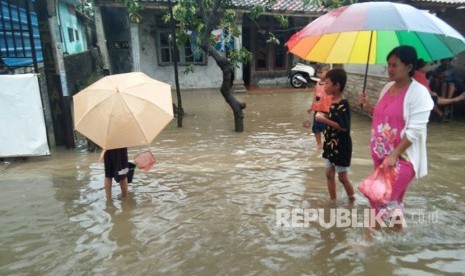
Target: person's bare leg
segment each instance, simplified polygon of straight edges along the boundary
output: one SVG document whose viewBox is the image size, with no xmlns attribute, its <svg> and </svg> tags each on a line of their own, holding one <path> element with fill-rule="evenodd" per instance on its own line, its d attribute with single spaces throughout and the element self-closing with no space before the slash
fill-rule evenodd
<svg viewBox="0 0 465 276">
<path fill-rule="evenodd" d="M 403 225 L 401 223 L 398 223 L 394 224 L 392 229 L 397 232 L 402 232 L 403 230 Z M 402 220 L 398 217 L 396 217 L 396 221 L 398 222 Z"/>
<path fill-rule="evenodd" d="M 334 201 L 336 200 L 336 192 L 335 173 L 335 168 L 333 167 L 329 167 L 331 168 L 326 168 L 326 172 L 327 184 L 328 190 L 330 197 L 331 200 Z"/>
<path fill-rule="evenodd" d="M 105 177 L 105 188 L 106 200 L 109 201 L 111 200 L 112 182 L 112 178 L 108 177 Z"/>
<path fill-rule="evenodd" d="M 439 108 L 439 107 L 435 105 L 433 108 L 433 111 L 440 117 L 438 118 L 442 118 L 443 117 L 443 113 Z M 439 97 L 438 99 L 438 104 L 439 102 Z"/>
<path fill-rule="evenodd" d="M 450 99 L 452 98 L 455 91 L 455 84 L 453 83 L 449 83 L 447 86 L 447 93 L 446 98 Z"/>
<path fill-rule="evenodd" d="M 121 196 L 122 198 L 126 198 L 128 194 L 128 184 L 127 177 L 124 178 L 124 179 L 119 182 L 121 190 Z"/>
<path fill-rule="evenodd" d="M 441 87 L 441 97 L 444 97 L 444 99 L 447 95 L 448 90 L 448 86 L 447 83 L 443 82 L 440 87 Z"/>
<path fill-rule="evenodd" d="M 317 144 L 317 148 L 318 150 L 322 149 L 322 145 L 321 132 L 317 132 L 315 133 L 314 133 L 316 140 Z"/>
<path fill-rule="evenodd" d="M 341 172 L 339 173 L 338 174 L 338 178 L 339 180 L 342 184 L 345 190 L 350 202 L 356 201 L 355 200 L 354 190 L 348 178 L 347 172 Z"/>
</svg>

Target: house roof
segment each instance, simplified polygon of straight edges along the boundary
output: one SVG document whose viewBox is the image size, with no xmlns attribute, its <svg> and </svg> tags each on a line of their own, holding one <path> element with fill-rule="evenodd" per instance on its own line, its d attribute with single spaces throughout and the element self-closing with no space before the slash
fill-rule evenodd
<svg viewBox="0 0 465 276">
<path fill-rule="evenodd" d="M 275 4 L 271 5 L 267 4 L 270 0 L 232 0 L 234 6 L 238 8 L 249 8 L 253 6 L 260 5 L 266 6 L 269 11 L 284 12 L 310 12 L 323 13 L 327 12 L 327 8 L 312 5 L 308 5 L 304 6 L 303 0 L 277 0 Z"/>
<path fill-rule="evenodd" d="M 412 0 L 412 2 L 425 2 L 437 4 L 450 4 L 454 5 L 455 4 L 459 5 L 463 5 L 465 4 L 465 0 Z"/>
<path fill-rule="evenodd" d="M 247 10 L 254 6 L 258 5 L 262 5 L 266 7 L 266 12 L 287 13 L 287 15 L 291 15 L 295 13 L 302 15 L 304 14 L 309 15 L 320 15 L 329 11 L 325 8 L 312 5 L 311 4 L 304 6 L 304 0 L 277 0 L 275 4 L 272 5 L 268 4 L 269 0 L 230 0 L 233 6 L 238 9 L 245 9 Z M 160 7 L 160 4 L 164 5 L 168 5 L 168 0 L 139 0 L 138 2 L 149 5 Z M 102 4 L 108 2 L 104 0 L 95 1 L 97 5 Z M 172 0 L 172 2 L 176 2 L 176 0 Z"/>
</svg>

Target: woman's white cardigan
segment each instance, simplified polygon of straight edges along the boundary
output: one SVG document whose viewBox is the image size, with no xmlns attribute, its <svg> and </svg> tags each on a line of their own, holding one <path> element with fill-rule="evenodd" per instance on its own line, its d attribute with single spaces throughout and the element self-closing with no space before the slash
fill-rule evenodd
<svg viewBox="0 0 465 276">
<path fill-rule="evenodd" d="M 407 155 L 414 167 L 416 179 L 427 175 L 427 153 L 426 148 L 427 128 L 427 124 L 429 120 L 430 112 L 433 108 L 434 104 L 426 87 L 412 79 L 412 81 L 406 93 L 403 105 L 403 115 L 405 123 L 405 127 L 401 133 L 401 137 L 407 136 L 405 137 L 413 144 L 405 150 Z M 379 101 L 394 83 L 395 82 L 388 82 L 380 93 Z"/>
</svg>

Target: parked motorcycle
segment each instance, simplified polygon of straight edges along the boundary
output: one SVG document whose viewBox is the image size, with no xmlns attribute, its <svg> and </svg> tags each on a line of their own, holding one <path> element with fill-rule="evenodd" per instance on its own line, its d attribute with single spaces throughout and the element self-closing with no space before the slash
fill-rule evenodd
<svg viewBox="0 0 465 276">
<path fill-rule="evenodd" d="M 316 70 L 313 66 L 301 63 L 297 63 L 291 70 L 289 74 L 290 83 L 292 87 L 297 88 L 302 88 L 306 87 L 310 82 L 316 83 L 319 79 L 316 76 Z"/>
</svg>

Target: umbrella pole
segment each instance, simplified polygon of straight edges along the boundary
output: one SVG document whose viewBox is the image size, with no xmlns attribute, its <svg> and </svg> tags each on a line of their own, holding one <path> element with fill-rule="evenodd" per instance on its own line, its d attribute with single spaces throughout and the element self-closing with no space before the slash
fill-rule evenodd
<svg viewBox="0 0 465 276">
<path fill-rule="evenodd" d="M 365 70 L 365 74 L 364 78 L 363 87 L 362 93 L 365 94 L 365 90 L 367 81 L 367 77 L 369 65 L 369 61 L 371 52 L 372 40 L 373 35 L 373 31 L 371 31 L 370 34 L 369 46 L 368 50 L 367 61 Z"/>
</svg>

